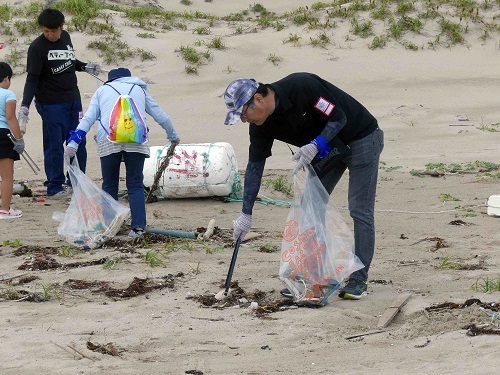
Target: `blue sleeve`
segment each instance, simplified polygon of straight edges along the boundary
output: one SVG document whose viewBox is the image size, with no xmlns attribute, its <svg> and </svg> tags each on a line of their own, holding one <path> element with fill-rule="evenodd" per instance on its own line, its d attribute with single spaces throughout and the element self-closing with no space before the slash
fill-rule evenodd
<svg viewBox="0 0 500 375">
<path fill-rule="evenodd" d="M 344 116 L 337 120 L 331 120 L 327 123 L 325 127 L 321 133 L 321 137 L 322 135 L 328 143 L 332 141 L 335 136 L 340 132 L 345 125 L 347 121 L 345 114 Z"/>
<path fill-rule="evenodd" d="M 253 215 L 252 214 L 253 207 L 260 189 L 262 177 L 265 165 L 266 158 L 263 160 L 258 162 L 250 161 L 248 163 L 245 174 L 244 184 L 243 203 L 242 212 L 249 215 Z"/>
</svg>

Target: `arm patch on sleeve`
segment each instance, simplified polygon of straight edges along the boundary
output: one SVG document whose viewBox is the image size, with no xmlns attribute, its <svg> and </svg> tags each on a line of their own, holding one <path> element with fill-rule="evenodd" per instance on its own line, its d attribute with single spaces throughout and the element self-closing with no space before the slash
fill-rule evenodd
<svg viewBox="0 0 500 375">
<path fill-rule="evenodd" d="M 335 105 L 322 97 L 320 97 L 314 107 L 316 109 L 321 112 L 327 116 L 330 116 L 335 107 Z"/>
</svg>

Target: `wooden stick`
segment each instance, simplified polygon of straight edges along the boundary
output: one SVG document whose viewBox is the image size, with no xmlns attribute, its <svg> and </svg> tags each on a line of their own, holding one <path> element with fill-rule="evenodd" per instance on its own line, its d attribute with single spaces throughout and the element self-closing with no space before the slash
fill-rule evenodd
<svg viewBox="0 0 500 375">
<path fill-rule="evenodd" d="M 19 275 L 8 277 L 10 278 L 2 278 L 0 281 L 1 282 L 7 282 L 12 280 L 16 278 L 22 277 L 28 274 L 26 273 L 24 273 Z"/>
<path fill-rule="evenodd" d="M 391 304 L 382 315 L 379 320 L 377 328 L 383 328 L 387 327 L 397 314 L 400 310 L 402 306 L 404 306 L 411 296 L 411 293 L 403 293 L 398 296 Z"/>
<path fill-rule="evenodd" d="M 171 158 L 174 154 L 175 149 L 176 145 L 171 144 L 164 159 L 163 160 L 155 175 L 153 183 L 148 194 L 146 198 L 146 203 L 149 203 L 154 202 L 153 194 L 158 188 L 159 181 L 165 170 L 168 166 Z"/>
<path fill-rule="evenodd" d="M 75 348 L 73 347 L 75 346 L 72 346 L 68 345 L 69 349 L 70 348 L 85 358 L 89 359 L 93 361 L 94 361 L 94 359 L 85 355 Z"/>
<path fill-rule="evenodd" d="M 64 350 L 73 355 L 75 355 L 75 352 L 70 351 L 69 349 L 59 344 L 52 341 L 49 341 L 58 347 Z M 85 357 L 80 353 L 76 353 L 83 357 L 79 358 L 81 359 Z"/>
<path fill-rule="evenodd" d="M 385 332 L 385 330 L 381 329 L 377 330 L 375 330 L 353 334 L 343 337 L 346 339 L 350 339 L 365 336 Z"/>
</svg>

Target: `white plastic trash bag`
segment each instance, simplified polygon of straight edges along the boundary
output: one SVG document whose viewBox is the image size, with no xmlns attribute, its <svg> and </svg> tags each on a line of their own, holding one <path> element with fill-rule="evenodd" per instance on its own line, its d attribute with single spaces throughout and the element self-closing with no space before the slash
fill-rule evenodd
<svg viewBox="0 0 500 375">
<path fill-rule="evenodd" d="M 298 303 L 324 305 L 331 294 L 352 272 L 365 267 L 354 253 L 354 237 L 338 209 L 333 202 L 329 202 L 329 195 L 310 165 L 305 173 L 301 171 L 294 176 L 294 199 L 286 222 L 282 241 L 279 277 L 293 294 L 294 301 Z"/>
<path fill-rule="evenodd" d="M 67 242 L 75 246 L 89 249 L 93 249 L 99 247 L 107 240 L 115 235 L 119 230 L 122 224 L 128 217 L 130 209 L 118 202 L 107 193 L 100 188 L 87 176 L 79 168 L 75 157 L 68 170 L 72 185 L 73 191 L 70 204 L 65 213 L 59 212 L 54 212 L 53 219 L 59 221 L 58 234 L 64 237 Z"/>
</svg>

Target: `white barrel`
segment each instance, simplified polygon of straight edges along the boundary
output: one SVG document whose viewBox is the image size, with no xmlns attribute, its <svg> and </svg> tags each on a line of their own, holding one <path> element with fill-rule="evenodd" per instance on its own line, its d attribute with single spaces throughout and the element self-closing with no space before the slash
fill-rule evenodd
<svg viewBox="0 0 500 375">
<path fill-rule="evenodd" d="M 487 214 L 491 216 L 500 216 L 500 195 L 493 195 L 489 197 L 488 202 Z"/>
<path fill-rule="evenodd" d="M 214 143 L 190 144 L 180 144 L 176 146 L 174 154 L 170 160 L 169 164 L 159 181 L 159 187 L 155 194 L 157 197 L 170 198 L 187 198 L 217 196 L 228 196 L 237 189 L 241 189 L 237 161 L 233 148 L 229 143 L 221 142 Z M 144 183 L 145 187 L 151 187 L 158 169 L 165 157 L 170 145 L 150 147 L 150 157 L 145 160 L 144 171 Z"/>
</svg>

